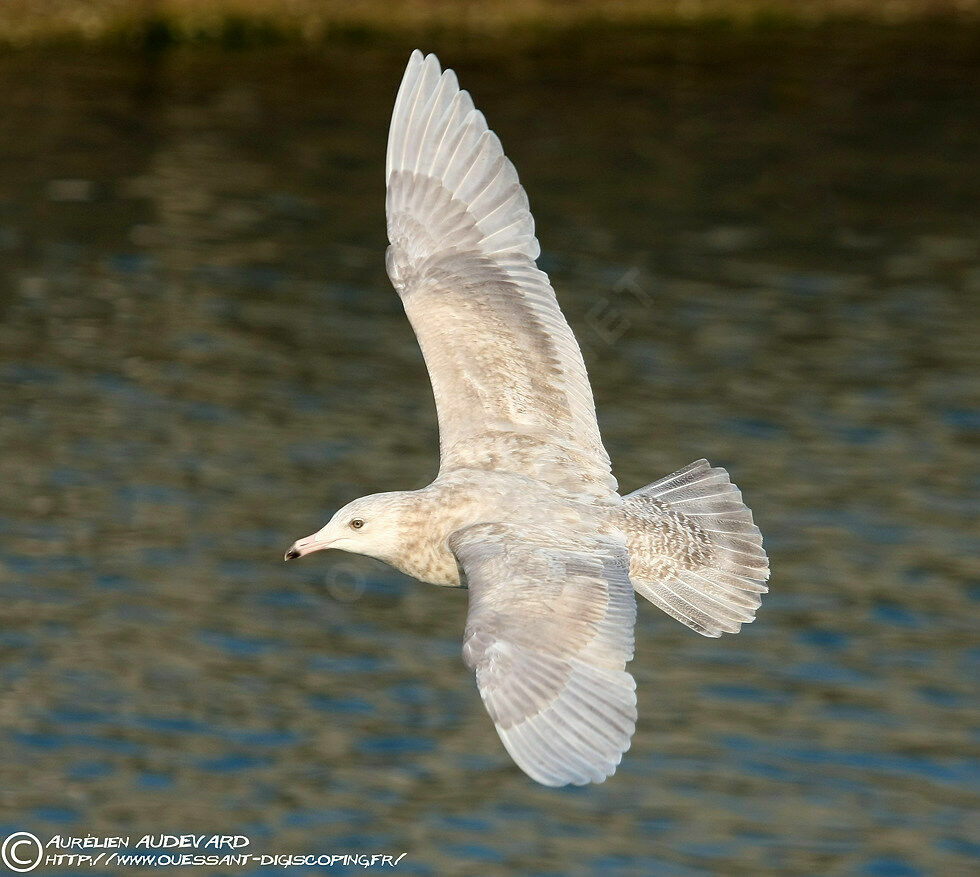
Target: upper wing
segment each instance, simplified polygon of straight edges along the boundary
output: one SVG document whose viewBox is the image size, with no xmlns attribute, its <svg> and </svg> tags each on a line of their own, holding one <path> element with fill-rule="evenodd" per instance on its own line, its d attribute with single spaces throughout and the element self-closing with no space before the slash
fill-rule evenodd
<svg viewBox="0 0 980 877">
<path fill-rule="evenodd" d="M 464 661 L 474 670 L 481 696 L 503 743 L 517 765 L 536 781 L 552 786 L 600 782 L 615 771 L 635 729 L 636 711 L 635 682 L 624 666 L 633 657 L 633 631 L 636 610 L 625 545 L 607 536 L 577 537 L 553 531 L 532 531 L 501 524 L 476 524 L 453 533 L 448 541 L 468 581 L 470 602 L 463 647 Z"/>
<path fill-rule="evenodd" d="M 547 276 L 534 265 L 539 251 L 526 195 L 511 162 L 451 70 L 441 72 L 437 58 L 413 52 L 397 96 L 389 134 L 386 172 L 388 237 L 387 269 L 418 338 L 432 382 L 440 428 L 441 472 L 463 467 L 491 468 L 529 473 L 557 487 L 585 491 L 609 500 L 617 488 L 597 425 L 592 394 L 580 350 L 560 310 Z"/>
</svg>

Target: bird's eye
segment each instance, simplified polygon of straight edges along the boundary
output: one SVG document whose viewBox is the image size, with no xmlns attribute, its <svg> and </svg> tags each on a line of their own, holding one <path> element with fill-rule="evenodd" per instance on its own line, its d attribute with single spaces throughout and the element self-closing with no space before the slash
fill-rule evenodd
<svg viewBox="0 0 980 877">
<path fill-rule="evenodd" d="M 363 520 L 358 518 L 350 520 L 350 527 L 354 529 L 360 529 L 364 524 Z"/>
</svg>

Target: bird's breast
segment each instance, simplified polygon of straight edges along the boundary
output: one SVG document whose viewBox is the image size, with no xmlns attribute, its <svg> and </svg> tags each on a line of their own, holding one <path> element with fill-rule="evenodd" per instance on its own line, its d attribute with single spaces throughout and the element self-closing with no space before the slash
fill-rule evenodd
<svg viewBox="0 0 980 877">
<path fill-rule="evenodd" d="M 461 582 L 456 559 L 445 542 L 449 534 L 433 536 L 432 532 L 420 532 L 416 534 L 408 534 L 401 547 L 400 556 L 394 565 L 406 574 L 426 583 L 448 587 L 461 587 Z"/>
</svg>

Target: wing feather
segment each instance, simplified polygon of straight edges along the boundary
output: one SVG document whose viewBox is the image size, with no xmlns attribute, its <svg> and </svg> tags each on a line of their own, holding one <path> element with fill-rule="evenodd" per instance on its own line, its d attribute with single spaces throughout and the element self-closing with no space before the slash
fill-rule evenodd
<svg viewBox="0 0 980 877">
<path fill-rule="evenodd" d="M 548 277 L 533 263 L 540 252 L 527 197 L 511 162 L 451 70 L 441 71 L 436 57 L 415 52 L 409 61 L 393 110 L 386 164 L 386 208 L 390 245 L 387 256 L 388 272 L 417 334 L 432 382 L 440 428 L 441 473 L 467 467 L 517 471 L 571 492 L 589 494 L 592 499 L 618 503 L 615 480 L 599 432 L 592 393 L 579 347 L 559 307 Z"/>
<path fill-rule="evenodd" d="M 602 781 L 614 771 L 630 742 L 636 719 L 635 683 L 625 667 L 633 654 L 634 601 L 625 544 L 610 537 L 567 531 L 532 529 L 502 524 L 476 524 L 453 533 L 449 542 L 468 581 L 470 602 L 463 648 L 464 661 L 474 670 L 481 696 L 503 743 L 518 766 L 538 782 L 553 786 Z"/>
</svg>

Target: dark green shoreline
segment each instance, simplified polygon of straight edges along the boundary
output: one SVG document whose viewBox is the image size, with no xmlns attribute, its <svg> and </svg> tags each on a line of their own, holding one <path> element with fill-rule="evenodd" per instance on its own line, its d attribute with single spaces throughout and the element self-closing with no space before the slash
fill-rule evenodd
<svg viewBox="0 0 980 877">
<path fill-rule="evenodd" d="M 655 31 L 689 33 L 771 34 L 780 30 L 824 32 L 845 28 L 890 30 L 963 31 L 974 36 L 980 29 L 980 4 L 968 11 L 945 4 L 921 4 L 898 16 L 887 18 L 876 4 L 843 10 L 831 3 L 819 14 L 780 3 L 732 4 L 684 16 L 668 9 L 614 7 L 611 15 L 600 5 L 579 4 L 572 13 L 550 15 L 546 4 L 526 13 L 500 11 L 507 5 L 493 9 L 485 18 L 479 15 L 408 13 L 403 8 L 388 18 L 370 4 L 348 10 L 318 11 L 309 15 L 267 13 L 260 2 L 255 12 L 221 11 L 224 2 L 216 2 L 217 11 L 204 17 L 180 9 L 151 11 L 135 15 L 108 8 L 85 28 L 63 15 L 40 16 L 33 24 L 17 18 L 16 12 L 0 9 L 0 50 L 82 46 L 157 50 L 177 46 L 218 46 L 231 49 L 288 44 L 316 46 L 335 41 L 352 42 L 402 41 L 409 36 L 424 41 L 450 36 L 460 39 L 516 39 L 522 42 L 552 36 L 586 35 L 598 31 Z"/>
</svg>

